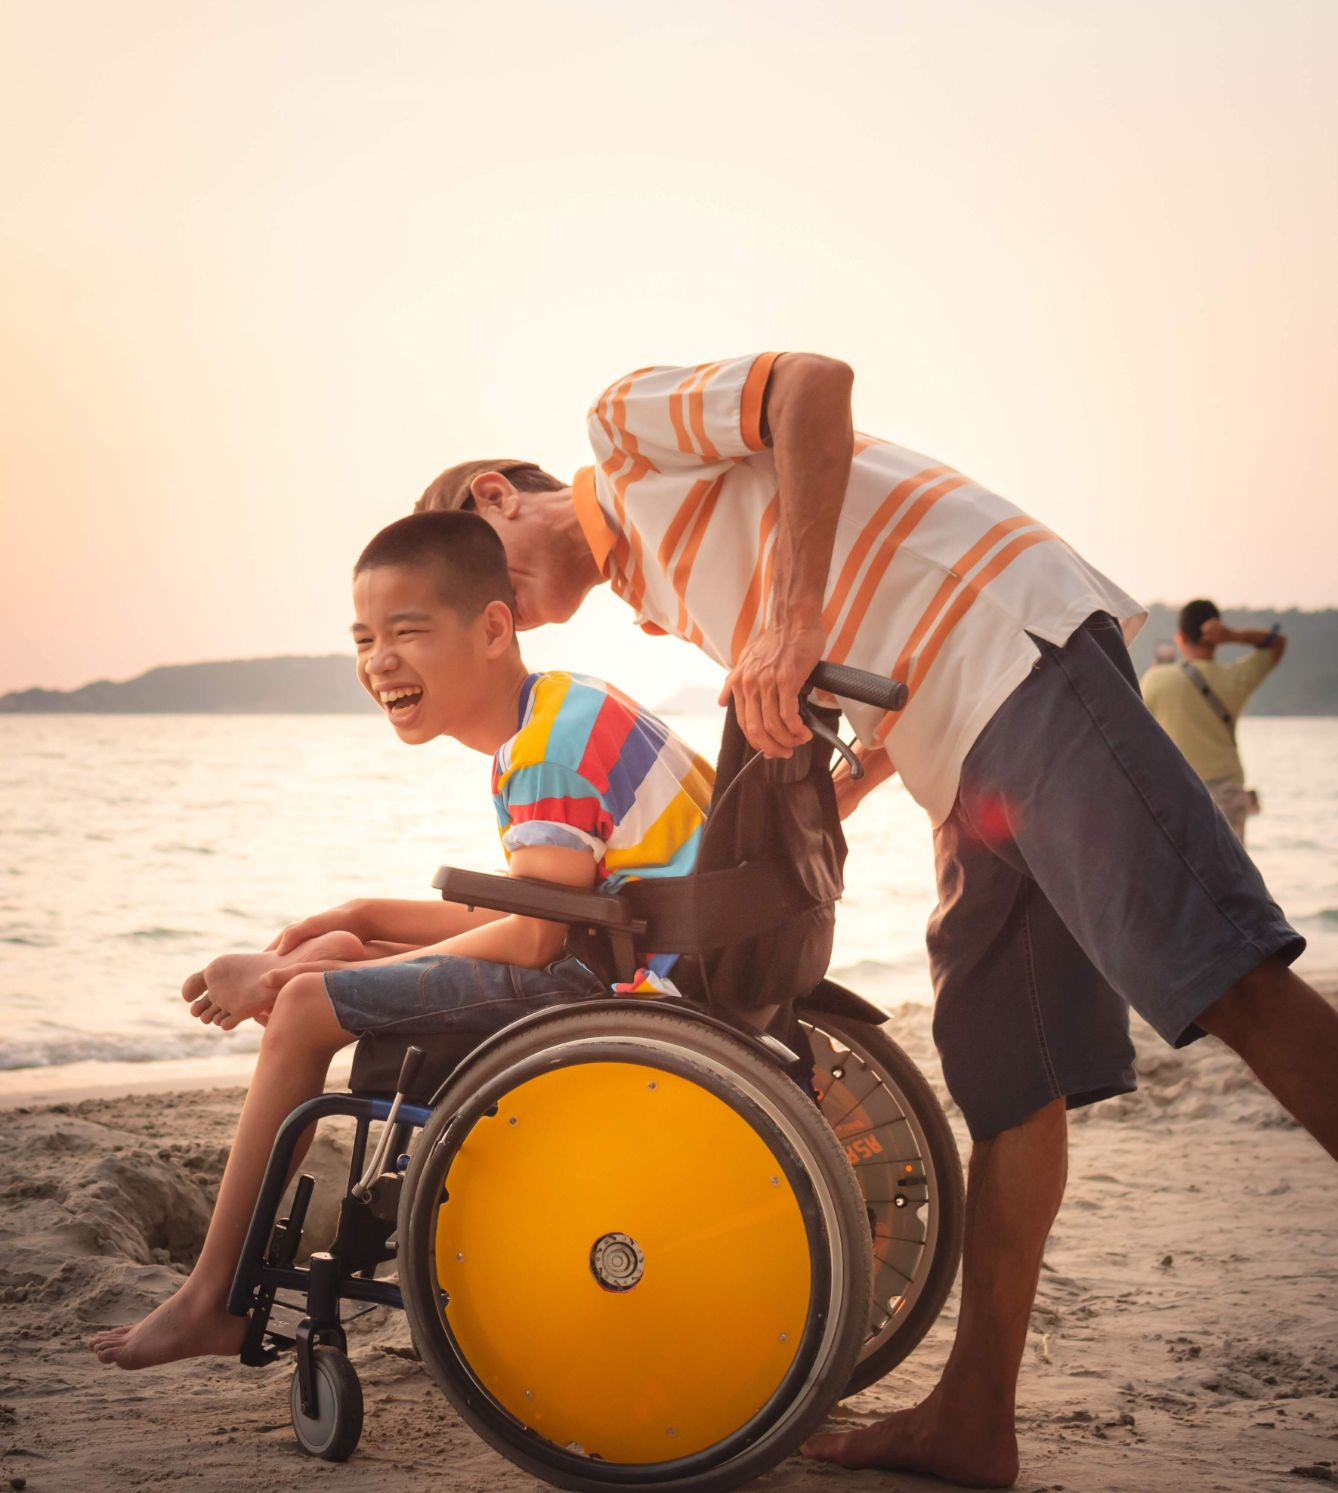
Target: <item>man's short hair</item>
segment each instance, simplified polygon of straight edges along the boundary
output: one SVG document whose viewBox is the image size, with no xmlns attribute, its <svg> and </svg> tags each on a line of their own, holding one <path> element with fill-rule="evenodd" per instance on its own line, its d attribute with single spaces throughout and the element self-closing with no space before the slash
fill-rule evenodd
<svg viewBox="0 0 1338 1493">
<path fill-rule="evenodd" d="M 511 459 L 469 461 L 449 467 L 428 486 L 415 504 L 414 513 L 474 509 L 474 501 L 470 486 L 473 480 L 482 473 L 494 471 L 506 477 L 517 490 L 528 492 L 560 491 L 565 485 L 533 463 Z"/>
<path fill-rule="evenodd" d="M 515 612 L 515 596 L 509 574 L 504 546 L 493 527 L 477 513 L 457 512 L 420 512 L 395 521 L 376 534 L 358 558 L 353 573 L 355 578 L 366 570 L 387 566 L 436 570 L 441 599 L 468 620 L 478 615 L 491 601 L 500 600 Z"/>
<path fill-rule="evenodd" d="M 1188 602 L 1181 610 L 1178 621 L 1178 630 L 1187 642 L 1198 644 L 1201 640 L 1201 631 L 1203 624 L 1209 620 L 1220 618 L 1220 613 L 1217 607 L 1212 601 L 1205 599 L 1196 599 Z"/>
</svg>

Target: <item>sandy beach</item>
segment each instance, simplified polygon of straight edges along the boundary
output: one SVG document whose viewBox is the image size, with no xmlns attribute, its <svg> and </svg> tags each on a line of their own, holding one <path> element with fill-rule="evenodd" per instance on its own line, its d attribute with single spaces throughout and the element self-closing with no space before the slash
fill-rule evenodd
<svg viewBox="0 0 1338 1493">
<path fill-rule="evenodd" d="M 1210 1040 L 1172 1053 L 1139 1025 L 1141 1092 L 1074 1117 L 1069 1192 L 1048 1250 L 1020 1389 L 1021 1489 L 1103 1493 L 1132 1490 L 1282 1490 L 1338 1480 L 1338 1173 L 1225 1049 Z M 363 1443 L 349 1464 L 337 1468 L 304 1457 L 288 1426 L 288 1363 L 252 1371 L 222 1360 L 199 1360 L 137 1375 L 100 1367 L 83 1344 L 90 1329 L 135 1320 L 177 1285 L 202 1239 L 241 1096 L 236 1087 L 37 1103 L 0 1112 L 5 1162 L 0 1192 L 0 1486 L 46 1490 L 124 1490 L 176 1485 L 267 1493 L 308 1485 L 355 1490 L 486 1490 L 538 1488 L 459 1424 L 415 1362 L 402 1316 L 377 1310 L 350 1328 L 350 1348 L 368 1400 Z M 891 1378 L 836 1410 L 833 1421 L 862 1423 L 920 1396 L 936 1379 L 951 1340 L 956 1297 L 917 1354 Z M 943 1485 L 915 1477 L 845 1471 L 791 1458 L 758 1487 L 928 1490 Z M 926 1008 L 906 1005 L 892 1016 L 892 1031 L 937 1081 Z M 344 1142 L 333 1128 L 317 1142 L 309 1169 L 334 1175 Z"/>
</svg>

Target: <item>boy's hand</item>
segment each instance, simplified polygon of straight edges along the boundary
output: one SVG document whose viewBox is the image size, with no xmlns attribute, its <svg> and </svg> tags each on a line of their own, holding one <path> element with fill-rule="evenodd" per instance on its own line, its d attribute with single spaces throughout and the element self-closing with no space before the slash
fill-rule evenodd
<svg viewBox="0 0 1338 1493">
<path fill-rule="evenodd" d="M 261 976 L 259 986 L 268 993 L 271 1006 L 280 989 L 298 975 L 315 972 L 323 972 L 347 967 L 355 961 L 328 959 L 292 964 L 272 970 Z"/>
<path fill-rule="evenodd" d="M 283 957 L 304 942 L 321 935 L 338 931 L 350 932 L 365 941 L 369 934 L 364 924 L 362 903 L 352 901 L 341 906 L 306 918 L 286 927 L 271 946 L 272 951 Z"/>
</svg>

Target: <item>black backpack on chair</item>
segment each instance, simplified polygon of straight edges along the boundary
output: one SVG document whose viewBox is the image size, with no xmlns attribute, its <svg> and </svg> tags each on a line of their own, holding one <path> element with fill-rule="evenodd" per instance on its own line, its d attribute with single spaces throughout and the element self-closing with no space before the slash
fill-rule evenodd
<svg viewBox="0 0 1338 1493">
<path fill-rule="evenodd" d="M 627 884 L 617 895 L 648 928 L 638 942 L 646 949 L 680 954 L 669 978 L 688 998 L 726 1014 L 789 1004 L 810 993 L 825 975 L 832 952 L 836 903 L 842 892 L 846 849 L 830 771 L 831 749 L 816 736 L 785 759 L 764 759 L 745 740 L 731 701 L 723 733 L 712 800 L 696 866 L 688 877 L 646 878 Z M 609 968 L 607 945 L 574 927 L 568 943 L 574 953 L 611 982 L 626 975 Z M 806 706 L 823 724 L 834 728 L 838 714 Z"/>
</svg>

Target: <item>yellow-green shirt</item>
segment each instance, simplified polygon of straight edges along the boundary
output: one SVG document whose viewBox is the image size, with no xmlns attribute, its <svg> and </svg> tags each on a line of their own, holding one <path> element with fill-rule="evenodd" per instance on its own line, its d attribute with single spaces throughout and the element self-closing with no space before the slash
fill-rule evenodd
<svg viewBox="0 0 1338 1493">
<path fill-rule="evenodd" d="M 1201 778 L 1207 781 L 1224 779 L 1244 785 L 1244 772 L 1232 735 L 1178 662 L 1153 665 L 1140 682 L 1145 703 Z M 1272 669 L 1274 659 L 1270 649 L 1257 649 L 1229 663 L 1194 659 L 1194 665 L 1234 720 L 1238 718 L 1248 698 Z"/>
</svg>

